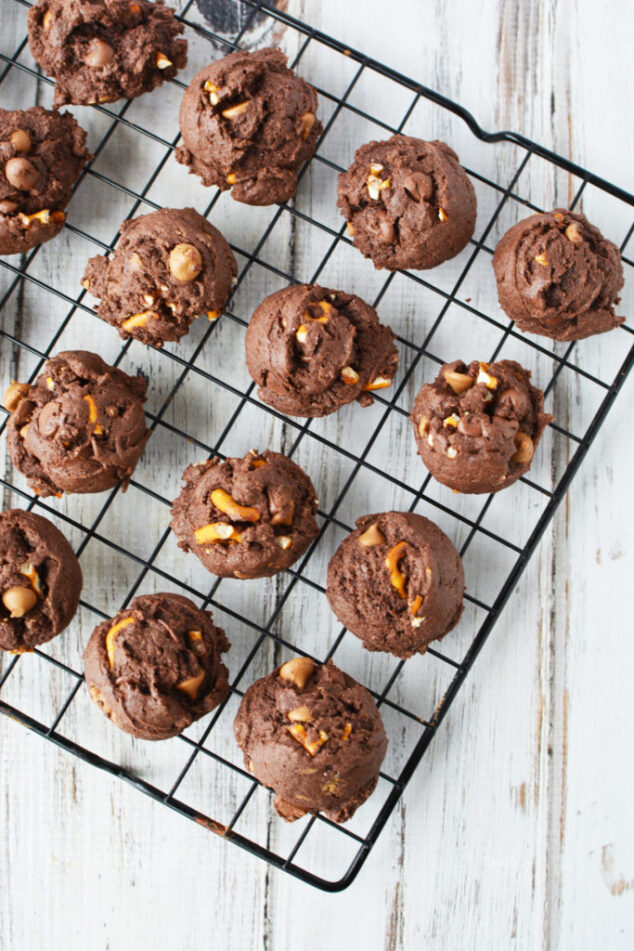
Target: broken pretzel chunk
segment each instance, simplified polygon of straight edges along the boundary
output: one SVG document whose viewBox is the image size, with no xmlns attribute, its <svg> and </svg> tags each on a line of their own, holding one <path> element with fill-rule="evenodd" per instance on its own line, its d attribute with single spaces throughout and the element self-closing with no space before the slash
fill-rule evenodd
<svg viewBox="0 0 634 951">
<path fill-rule="evenodd" d="M 238 504 L 229 493 L 222 489 L 214 489 L 211 494 L 211 500 L 213 505 L 230 518 L 235 521 L 258 522 L 261 513 L 258 509 Z"/>
<path fill-rule="evenodd" d="M 300 136 L 303 140 L 307 139 L 313 127 L 316 120 L 315 113 L 309 112 L 304 114 L 300 117 L 301 127 Z"/>
<path fill-rule="evenodd" d="M 355 233 L 355 229 L 356 230 L 354 226 L 351 222 L 347 222 L 346 227 L 347 232 L 350 237 L 354 237 Z"/>
<path fill-rule="evenodd" d="M 221 115 L 225 118 L 231 120 L 237 118 L 248 110 L 251 101 L 247 100 L 222 110 Z"/>
<path fill-rule="evenodd" d="M 204 83 L 203 88 L 209 95 L 209 100 L 212 105 L 217 105 L 219 101 L 218 90 L 217 84 L 212 83 L 209 79 Z"/>
<path fill-rule="evenodd" d="M 324 324 L 328 322 L 329 316 L 333 308 L 332 304 L 325 300 L 315 302 L 309 305 L 309 307 L 318 308 L 322 311 L 321 315 L 316 317 L 311 314 L 308 310 L 304 312 L 303 319 L 307 322 L 313 321 L 314 322 L 318 322 Z"/>
<path fill-rule="evenodd" d="M 96 404 L 92 396 L 86 394 L 83 398 L 88 405 L 89 411 L 89 421 L 93 426 L 93 432 L 97 435 L 103 435 L 103 428 L 97 421 L 98 413 Z"/>
<path fill-rule="evenodd" d="M 581 244 L 583 240 L 583 236 L 580 228 L 578 222 L 573 222 L 567 226 L 564 233 L 566 238 L 573 244 Z"/>
<path fill-rule="evenodd" d="M 386 539 L 382 532 L 379 529 L 376 524 L 371 524 L 368 529 L 359 536 L 358 540 L 359 544 L 365 547 L 372 547 L 386 543 Z"/>
<path fill-rule="evenodd" d="M 283 550 L 287 550 L 291 547 L 292 543 L 292 537 L 285 535 L 280 536 L 275 536 L 275 543 Z"/>
<path fill-rule="evenodd" d="M 312 721 L 312 714 L 308 707 L 304 706 L 300 706 L 288 712 L 287 717 L 293 722 L 307 723 Z"/>
<path fill-rule="evenodd" d="M 148 310 L 132 316 L 123 321 L 121 325 L 124 330 L 129 331 L 137 327 L 143 327 L 151 319 L 157 319 L 158 315 L 155 311 Z"/>
<path fill-rule="evenodd" d="M 259 455 L 255 449 L 250 450 L 250 455 L 252 456 L 251 463 L 251 468 L 257 468 L 266 465 L 266 460 Z"/>
<path fill-rule="evenodd" d="M 14 380 L 6 390 L 3 399 L 3 406 L 9 413 L 13 412 L 21 400 L 26 397 L 30 389 L 30 385 L 25 383 L 20 383 Z"/>
<path fill-rule="evenodd" d="M 392 585 L 397 591 L 401 598 L 405 599 L 407 595 L 405 586 L 407 578 L 399 569 L 399 563 L 409 545 L 406 541 L 400 541 L 388 553 L 384 561 L 385 566 L 390 572 L 390 580 Z"/>
<path fill-rule="evenodd" d="M 378 200 L 380 196 L 381 191 L 387 188 L 390 188 L 390 178 L 381 179 L 377 173 L 383 170 L 383 166 L 378 164 L 370 164 L 370 173 L 367 178 L 366 182 L 369 196 L 373 200 Z"/>
<path fill-rule="evenodd" d="M 180 682 L 176 685 L 177 689 L 188 695 L 193 702 L 197 699 L 200 687 L 205 677 L 205 673 L 203 670 L 200 674 L 184 680 Z"/>
<path fill-rule="evenodd" d="M 534 445 L 533 441 L 529 435 L 520 431 L 514 436 L 514 442 L 517 450 L 511 458 L 511 461 L 518 464 L 530 463 L 533 457 L 534 451 Z"/>
<path fill-rule="evenodd" d="M 288 527 L 292 526 L 295 512 L 295 503 L 292 497 L 289 501 L 271 516 L 271 525 L 275 526 L 282 525 Z"/>
<path fill-rule="evenodd" d="M 326 743 L 329 738 L 328 734 L 322 730 L 319 731 L 319 737 L 310 743 L 306 735 L 306 731 L 301 723 L 294 723 L 287 728 L 289 732 L 304 748 L 311 756 L 315 756 L 321 747 Z"/>
<path fill-rule="evenodd" d="M 195 530 L 194 535 L 197 544 L 201 545 L 214 543 L 231 542 L 240 543 L 242 536 L 231 524 L 220 522 L 214 522 Z"/>
<path fill-rule="evenodd" d="M 340 372 L 340 376 L 343 381 L 346 385 L 353 385 L 359 382 L 359 374 L 351 367 L 347 366 L 342 368 Z"/>
<path fill-rule="evenodd" d="M 235 184 L 236 180 L 236 174 L 234 173 L 229 173 L 226 177 L 226 181 L 229 185 L 233 186 Z"/>
<path fill-rule="evenodd" d="M 281 666 L 279 672 L 280 678 L 296 685 L 299 689 L 303 689 L 314 672 L 315 667 L 315 663 L 310 657 L 296 657 Z"/>
<path fill-rule="evenodd" d="M 106 651 L 110 668 L 112 669 L 114 666 L 115 640 L 120 630 L 129 625 L 134 623 L 134 617 L 127 617 L 116 623 L 108 630 L 105 641 Z"/>
<path fill-rule="evenodd" d="M 445 223 L 448 219 L 448 217 L 446 213 L 443 208 L 439 208 L 438 215 L 440 221 Z"/>
<path fill-rule="evenodd" d="M 308 336 L 308 328 L 302 324 L 298 328 L 295 334 L 297 341 L 302 345 L 306 343 Z"/>
<path fill-rule="evenodd" d="M 173 62 L 164 54 L 160 52 L 157 52 L 156 57 L 156 66 L 159 70 L 163 70 L 173 65 Z"/>
<path fill-rule="evenodd" d="M 473 386 L 475 381 L 470 375 L 451 370 L 445 370 L 443 375 L 446 382 L 454 392 L 457 395 L 459 395 Z"/>
<path fill-rule="evenodd" d="M 347 742 L 351 734 L 352 730 L 352 725 L 350 722 L 346 722 L 342 735 L 342 741 Z"/>
<path fill-rule="evenodd" d="M 479 371 L 476 379 L 476 383 L 484 383 L 489 390 L 493 390 L 497 388 L 498 384 L 497 378 L 488 373 L 489 364 L 485 363 L 479 363 Z"/>
<path fill-rule="evenodd" d="M 24 228 L 29 229 L 34 221 L 39 221 L 46 226 L 51 222 L 56 223 L 65 221 L 65 214 L 60 211 L 55 211 L 51 212 L 48 208 L 29 215 L 22 213 L 18 215 Z"/>
<path fill-rule="evenodd" d="M 443 426 L 451 428 L 457 428 L 459 420 L 459 418 L 455 413 L 443 419 Z"/>
<path fill-rule="evenodd" d="M 43 591 L 38 573 L 30 562 L 26 562 L 21 565 L 19 570 L 21 574 L 25 576 L 29 581 L 33 590 L 39 598 L 43 598 Z"/>
<path fill-rule="evenodd" d="M 209 310 L 211 311 L 207 311 L 207 316 L 209 321 L 213 321 L 217 320 L 220 316 L 221 314 L 220 310 Z"/>
<path fill-rule="evenodd" d="M 416 616 L 422 604 L 423 600 L 422 595 L 418 595 L 413 599 L 408 602 L 409 612 L 414 616 Z"/>
<path fill-rule="evenodd" d="M 426 416 L 422 416 L 419 422 L 418 427 L 419 436 L 423 437 L 426 435 L 429 429 L 429 420 Z"/>
<path fill-rule="evenodd" d="M 390 387 L 392 384 L 392 379 L 387 377 L 381 376 L 377 376 L 375 379 L 366 384 L 363 388 L 364 391 L 373 391 L 381 389 Z"/>
<path fill-rule="evenodd" d="M 204 651 L 202 643 L 203 636 L 201 630 L 192 630 L 187 632 L 187 636 L 189 641 L 191 650 L 196 656 L 200 656 Z"/>
<path fill-rule="evenodd" d="M 541 253 L 535 257 L 535 262 L 543 266 L 548 266 L 549 262 L 545 254 Z"/>
<path fill-rule="evenodd" d="M 20 586 L 12 586 L 5 590 L 2 596 L 2 603 L 7 611 L 9 611 L 11 618 L 21 618 L 37 604 L 38 597 L 33 589 Z"/>
</svg>

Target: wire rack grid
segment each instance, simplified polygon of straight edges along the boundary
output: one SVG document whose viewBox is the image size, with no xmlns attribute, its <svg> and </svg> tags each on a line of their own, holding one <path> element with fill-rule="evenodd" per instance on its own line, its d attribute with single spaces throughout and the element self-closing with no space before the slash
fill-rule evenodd
<svg viewBox="0 0 634 951">
<path fill-rule="evenodd" d="M 496 240 L 517 218 L 556 203 L 583 208 L 621 247 L 628 283 L 634 263 L 626 253 L 634 228 L 632 195 L 513 132 L 486 133 L 464 108 L 259 0 L 227 1 L 221 29 L 212 30 L 192 0 L 179 9 L 190 43 L 190 76 L 210 59 L 253 42 L 274 44 L 282 34 L 292 62 L 318 89 L 324 129 L 315 158 L 302 170 L 295 200 L 269 209 L 237 209 L 172 168 L 178 103 L 188 76 L 178 78 L 148 98 L 90 108 L 93 159 L 78 181 L 63 236 L 20 257 L 0 260 L 0 301 L 3 372 L 33 381 L 48 356 L 68 346 L 98 348 L 115 364 L 147 371 L 154 394 L 149 401 L 151 466 L 141 461 L 126 497 L 116 489 L 103 496 L 48 501 L 35 498 L 7 466 L 1 478 L 4 505 L 34 508 L 56 521 L 74 543 L 86 577 L 80 609 L 72 631 L 28 655 L 0 657 L 0 710 L 35 732 L 270 863 L 324 890 L 337 891 L 351 884 L 377 840 L 547 527 L 633 364 L 632 328 L 625 325 L 593 345 L 561 345 L 519 334 L 496 307 L 490 260 Z M 375 794 L 344 827 L 314 815 L 287 827 L 271 816 L 270 796 L 245 769 L 231 736 L 231 722 L 246 685 L 297 652 L 337 662 L 371 689 L 386 721 L 391 746 Z M 149 747 L 108 729 L 82 689 L 81 650 L 92 627 L 124 606 L 141 590 L 181 590 L 222 620 L 230 634 L 231 693 L 228 701 L 177 739 Z M 243 367 L 243 336 L 252 309 L 266 293 L 292 282 L 328 282 L 362 293 L 396 329 L 402 364 L 391 395 L 378 395 L 371 410 L 347 406 L 335 419 L 294 421 L 260 403 Z M 364 652 L 324 607 L 325 564 L 356 516 L 392 506 L 428 514 L 454 538 L 465 562 L 468 588 L 464 620 L 443 645 L 407 662 Z M 230 237 L 241 269 L 226 316 L 159 352 L 128 341 L 121 346 L 112 329 L 102 326 L 70 272 L 80 277 L 88 254 L 109 252 L 119 237 L 111 222 L 172 203 L 175 173 L 182 193 Z M 176 556 L 167 523 L 183 465 L 203 456 L 236 454 L 237 437 L 242 452 L 264 438 L 327 483 L 319 509 L 320 535 L 300 562 L 275 580 L 250 583 L 214 581 L 190 558 Z M 458 258 L 431 272 L 385 274 L 360 261 L 333 206 L 336 177 L 360 142 L 404 131 L 424 137 L 427 129 L 443 130 L 458 150 L 478 193 L 479 215 L 475 238 Z M 455 497 L 429 479 L 416 458 L 407 417 L 414 393 L 439 364 L 457 357 L 455 340 L 467 341 L 471 359 L 509 357 L 530 365 L 555 417 L 529 475 L 501 496 Z M 51 85 L 29 57 L 24 24 L 11 51 L 0 48 L 0 87 L 15 107 L 51 100 Z M 568 397 L 583 390 L 593 393 L 579 416 Z M 191 409 L 203 400 L 223 409 L 210 417 Z M 305 619 L 297 637 L 287 619 Z M 143 101 L 161 97 L 161 112 Z M 76 115 L 87 128 L 86 109 Z M 12 0 L 23 13 L 27 0 Z M 110 221 L 102 229 L 99 211 Z M 551 181 L 544 192 L 536 182 Z"/>
</svg>

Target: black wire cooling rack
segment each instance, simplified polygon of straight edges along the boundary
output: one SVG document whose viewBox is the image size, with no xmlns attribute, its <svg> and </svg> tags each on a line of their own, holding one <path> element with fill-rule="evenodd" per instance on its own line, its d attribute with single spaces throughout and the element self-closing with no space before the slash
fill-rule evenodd
<svg viewBox="0 0 634 951">
<path fill-rule="evenodd" d="M 306 445 L 324 459 L 324 469 L 340 472 L 336 493 L 320 508 L 321 534 L 299 564 L 261 590 L 271 596 L 271 610 L 248 612 L 239 599 L 246 583 L 236 583 L 238 595 L 224 596 L 227 584 L 191 569 L 193 558 L 162 562 L 171 535 L 165 526 L 142 554 L 113 532 L 113 511 L 130 517 L 134 506 L 116 490 L 100 497 L 84 518 L 78 496 L 50 504 L 13 483 L 9 466 L 1 480 L 5 507 L 18 504 L 53 517 L 74 541 L 83 566 L 92 558 L 93 578 L 111 561 L 128 566 L 129 584 L 106 605 L 92 604 L 90 584 L 85 584 L 80 610 L 87 630 L 128 603 L 143 585 L 181 590 L 222 618 L 234 643 L 230 658 L 239 657 L 229 700 L 196 729 L 163 744 L 148 746 L 118 734 L 107 751 L 95 749 L 89 718 L 101 716 L 84 696 L 79 649 L 70 651 L 71 632 L 29 655 L 0 657 L 0 711 L 37 733 L 263 859 L 320 888 L 333 891 L 345 888 L 358 873 L 443 719 L 593 441 L 633 364 L 632 329 L 625 326 L 589 344 L 563 346 L 517 333 L 496 307 L 494 297 L 481 306 L 474 277 L 483 263 L 488 285 L 494 284 L 489 261 L 496 238 L 514 220 L 548 204 L 529 197 L 531 168 L 537 161 L 549 166 L 559 204 L 584 207 L 596 221 L 597 209 L 608 208 L 603 232 L 621 242 L 627 282 L 634 264 L 624 253 L 633 232 L 632 195 L 513 132 L 488 133 L 459 105 L 259 0 L 225 3 L 188 0 L 180 14 L 190 40 L 190 72 L 245 42 L 275 42 L 282 32 L 295 53 L 290 62 L 318 87 L 324 131 L 315 157 L 301 177 L 316 176 L 311 189 L 302 180 L 295 201 L 271 209 L 251 250 L 232 244 L 242 266 L 229 311 L 221 320 L 188 335 L 189 344 L 157 352 L 126 341 L 111 363 L 137 362 L 169 377 L 166 395 L 148 411 L 154 439 L 183 441 L 191 460 L 222 452 L 223 443 L 254 415 L 256 432 L 273 424 L 284 436 L 286 454 L 298 458 Z M 345 514 L 350 496 L 374 503 L 353 513 L 385 510 L 385 495 L 414 510 L 422 507 L 458 541 L 463 559 L 490 559 L 493 579 L 487 591 L 468 592 L 465 619 L 443 646 L 406 663 L 378 655 L 365 656 L 366 681 L 380 706 L 391 738 L 399 734 L 400 759 L 385 762 L 376 793 L 348 825 L 338 826 L 319 815 L 288 826 L 271 816 L 270 796 L 244 768 L 230 732 L 233 716 L 246 685 L 290 655 L 308 652 L 320 662 L 332 656 L 353 674 L 355 639 L 339 628 L 325 646 L 308 632 L 312 617 L 317 628 L 325 600 L 320 547 L 331 530 L 330 550 L 351 525 Z M 398 334 L 401 368 L 391 395 L 379 395 L 372 409 L 347 408 L 336 416 L 356 422 L 333 438 L 332 424 L 287 419 L 259 402 L 244 371 L 226 374 L 202 359 L 228 341 L 239 354 L 250 310 L 241 306 L 241 290 L 255 274 L 284 284 L 300 279 L 324 283 L 329 265 L 351 247 L 340 219 L 321 215 L 310 197 L 328 180 L 332 194 L 342 164 L 327 146 L 345 125 L 359 130 L 353 146 L 403 130 L 422 136 L 432 113 L 451 125 L 450 144 L 460 137 L 460 155 L 478 191 L 480 214 L 475 239 L 456 261 L 431 272 L 383 274 L 361 264 L 373 301 L 391 324 L 396 300 L 426 315 Z M 83 256 L 109 251 L 119 237 L 100 234 L 96 215 L 76 218 L 72 209 L 94 201 L 94 209 L 126 200 L 123 218 L 169 203 L 152 196 L 178 139 L 174 112 L 165 135 L 158 111 L 139 120 L 132 102 L 90 107 L 101 132 L 94 159 L 81 176 L 62 237 L 23 256 L 1 260 L 0 306 L 5 364 L 12 377 L 35 379 L 48 355 L 71 345 L 91 349 L 91 334 L 106 333 L 77 285 L 59 287 L 52 264 L 66 242 L 82 241 Z M 519 347 L 559 417 L 545 438 L 528 477 L 500 496 L 454 498 L 403 459 L 413 441 L 406 418 L 416 389 L 438 364 L 462 354 L 466 322 L 490 361 Z M 192 381 L 234 400 L 211 437 L 191 433 L 173 408 Z M 29 56 L 25 29 L 14 53 L 0 52 L 0 89 L 31 82 L 35 99 L 50 97 L 50 80 L 40 76 Z M 282 267 L 268 240 L 281 222 L 295 240 L 309 228 L 324 253 L 299 278 L 296 258 Z M 146 150 L 133 165 L 153 169 L 147 180 L 130 179 L 127 161 L 107 173 L 99 163 L 122 129 Z M 591 418 L 579 419 L 556 403 L 554 386 L 565 379 L 568 391 L 593 390 Z M 173 496 L 137 470 L 130 491 L 140 503 L 166 508 Z M 339 88 L 315 80 L 310 68 L 311 54 L 329 62 L 345 57 L 345 83 Z M 41 714 L 29 712 L 12 685 L 21 681 L 32 694 L 54 679 L 54 704 Z M 307 626 L 297 638 L 284 627 L 285 610 L 299 592 L 306 606 Z M 42 304 L 58 316 L 43 341 L 23 314 Z M 378 461 L 374 451 L 395 426 L 398 438 L 393 471 Z M 424 673 L 432 663 L 437 671 L 428 711 L 419 709 Z M 188 781 L 197 769 L 209 794 L 202 806 L 187 795 Z M 379 114 L 366 106 L 380 86 L 393 111 Z M 505 184 L 490 162 L 491 149 L 504 149 Z M 158 98 L 170 89 L 177 108 L 183 77 L 151 95 Z M 527 529 L 521 538 L 514 529 L 518 509 L 527 509 Z M 231 216 L 257 215 L 223 198 Z M 406 680 L 411 669 L 419 679 L 409 692 Z M 214 210 L 220 194 L 214 192 L 204 214 Z M 215 11 L 215 33 L 202 15 Z M 148 762 L 160 761 L 160 769 L 148 773 Z M 506 556 L 497 564 L 493 549 Z M 102 561 L 90 550 L 98 544 Z"/>
</svg>

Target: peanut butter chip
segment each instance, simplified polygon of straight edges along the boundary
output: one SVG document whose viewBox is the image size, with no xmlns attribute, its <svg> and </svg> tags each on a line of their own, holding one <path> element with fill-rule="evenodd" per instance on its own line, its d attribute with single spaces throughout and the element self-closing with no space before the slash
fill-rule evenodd
<svg viewBox="0 0 634 951">
<path fill-rule="evenodd" d="M 14 188 L 21 191 L 28 191 L 34 188 L 37 184 L 39 180 L 39 173 L 35 167 L 29 159 L 22 157 L 13 157 L 6 162 L 5 169 L 5 175 L 10 185 Z"/>
<path fill-rule="evenodd" d="M 300 689 L 303 689 L 314 672 L 315 667 L 315 663 L 311 658 L 305 657 L 297 657 L 287 662 L 281 666 L 279 673 L 280 678 L 294 684 Z"/>
<path fill-rule="evenodd" d="M 18 129 L 11 134 L 10 139 L 11 142 L 14 146 L 17 152 L 24 153 L 29 153 L 32 143 L 31 137 L 26 131 Z"/>
<path fill-rule="evenodd" d="M 532 460 L 534 452 L 534 445 L 531 437 L 527 434 L 520 431 L 516 435 L 514 439 L 516 451 L 511 458 L 512 462 L 520 464 L 528 463 Z"/>
<path fill-rule="evenodd" d="M 19 586 L 12 586 L 5 591 L 2 596 L 2 603 L 12 618 L 21 618 L 34 607 L 38 600 L 37 595 L 33 589 Z"/>
<path fill-rule="evenodd" d="M 193 245 L 185 243 L 181 243 L 176 245 L 170 252 L 169 261 L 170 272 L 175 279 L 182 282 L 189 282 L 193 280 L 200 274 L 203 264 L 202 257 L 198 249 Z"/>
<path fill-rule="evenodd" d="M 90 67 L 99 68 L 108 65 L 114 57 L 114 50 L 109 44 L 98 38 L 94 38 L 90 43 L 88 47 L 88 51 L 84 59 L 85 64 Z"/>
<path fill-rule="evenodd" d="M 412 172 L 406 176 L 403 182 L 403 187 L 416 202 L 423 201 L 427 201 L 433 195 L 433 181 L 430 175 L 423 172 Z"/>
</svg>

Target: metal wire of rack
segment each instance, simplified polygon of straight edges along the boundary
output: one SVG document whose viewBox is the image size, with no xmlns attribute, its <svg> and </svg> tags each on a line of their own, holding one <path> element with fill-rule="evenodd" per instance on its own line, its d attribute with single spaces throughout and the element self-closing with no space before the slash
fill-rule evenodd
<svg viewBox="0 0 634 951">
<path fill-rule="evenodd" d="M 61 692 L 57 708 L 48 718 L 33 716 L 15 702 L 0 698 L 0 711 L 83 760 L 130 783 L 149 796 L 292 875 L 327 891 L 342 890 L 353 881 L 387 822 L 551 520 L 634 363 L 633 329 L 625 325 L 610 336 L 618 335 L 618 358 L 611 374 L 588 369 L 574 344 L 563 347 L 517 333 L 512 324 L 463 296 L 472 270 L 493 253 L 487 241 L 501 224 L 508 202 L 521 206 L 522 214 L 543 209 L 520 194 L 529 163 L 542 159 L 577 183 L 569 204 L 576 208 L 590 187 L 626 207 L 634 206 L 634 196 L 513 132 L 486 133 L 462 106 L 302 23 L 264 0 L 242 0 L 241 21 L 230 37 L 213 32 L 188 0 L 179 17 L 197 38 L 212 42 L 220 53 L 240 47 L 249 29 L 260 20 L 268 28 L 283 27 L 298 45 L 291 66 L 298 67 L 310 48 L 345 57 L 351 66 L 348 84 L 338 94 L 316 84 L 321 101 L 330 110 L 315 158 L 301 173 L 316 165 L 333 178 L 342 166 L 327 156 L 323 145 L 340 116 L 369 123 L 385 136 L 406 129 L 419 104 L 426 103 L 461 121 L 474 142 L 512 144 L 519 161 L 505 186 L 468 166 L 472 179 L 495 196 L 490 216 L 463 256 L 447 287 L 433 273 L 398 272 L 413 295 L 434 295 L 441 307 L 420 341 L 398 334 L 398 344 L 408 356 L 392 395 L 376 397 L 374 428 L 362 446 L 342 444 L 313 422 L 289 419 L 257 401 L 252 382 L 229 379 L 197 362 L 224 321 L 243 331 L 248 322 L 237 301 L 250 271 L 258 267 L 285 284 L 299 281 L 292 267 L 280 267 L 266 256 L 266 244 L 284 214 L 294 225 L 318 230 L 325 243 L 323 255 L 309 278 L 316 283 L 335 254 L 350 243 L 343 224 L 330 225 L 302 206 L 300 187 L 297 200 L 275 208 L 252 249 L 231 245 L 243 264 L 227 315 L 194 338 L 189 352 L 169 347 L 153 355 L 173 374 L 168 393 L 155 409 L 147 411 L 153 433 L 186 440 L 190 448 L 222 457 L 224 440 L 255 408 L 290 433 L 287 454 L 292 458 L 307 441 L 346 469 L 333 500 L 319 510 L 321 533 L 299 564 L 287 571 L 284 589 L 276 589 L 272 613 L 260 621 L 220 594 L 221 582 L 187 581 L 161 565 L 161 554 L 170 534 L 166 527 L 146 554 L 139 554 L 110 536 L 108 521 L 119 490 L 112 490 L 86 521 L 14 484 L 10 471 L 0 478 L 6 505 L 10 500 L 55 518 L 67 532 L 82 533 L 77 553 L 80 558 L 93 541 L 134 566 L 134 579 L 116 607 L 125 607 L 150 577 L 179 590 L 251 631 L 254 638 L 231 682 L 231 696 L 198 730 L 168 742 L 184 744 L 178 770 L 159 783 L 142 778 L 141 769 L 95 751 L 67 726 L 82 693 L 82 672 L 75 660 L 48 645 L 32 654 L 52 676 L 57 673 L 72 686 Z M 320 542 L 328 530 L 350 531 L 341 504 L 362 476 L 383 481 L 408 498 L 412 510 L 423 503 L 461 530 L 463 559 L 475 543 L 499 545 L 511 561 L 487 599 L 469 592 L 465 599 L 472 610 L 467 647 L 459 657 L 432 647 L 420 662 L 434 660 L 446 673 L 441 694 L 427 717 L 404 704 L 393 690 L 404 675 L 404 662 L 394 662 L 383 680 L 369 685 L 383 713 L 407 724 L 413 740 L 398 770 L 382 771 L 369 819 L 339 827 L 322 816 L 310 816 L 279 834 L 275 844 L 262 815 L 270 813 L 269 796 L 228 750 L 220 736 L 229 732 L 228 712 L 252 678 L 248 671 L 268 644 L 276 651 L 311 653 L 302 638 L 296 643 L 278 630 L 286 605 L 299 587 L 308 598 L 325 600 L 323 584 L 310 573 Z M 576 384 L 598 388 L 596 411 L 579 432 L 556 421 L 551 428 L 554 439 L 567 441 L 568 463 L 548 484 L 531 473 L 520 482 L 538 503 L 526 537 L 520 540 L 488 521 L 494 496 L 479 498 L 462 510 L 433 489 L 429 474 L 415 481 L 373 462 L 373 449 L 394 420 L 407 426 L 408 394 L 421 367 L 439 365 L 457 354 L 437 355 L 437 331 L 455 307 L 496 337 L 489 359 L 493 360 L 513 341 L 553 370 L 543 389 L 548 397 L 562 373 L 572 374 Z M 179 138 L 169 138 L 130 115 L 131 101 L 111 107 L 93 106 L 103 120 L 103 134 L 75 190 L 88 180 L 133 202 L 125 217 L 161 206 L 150 195 Z M 37 345 L 18 327 L 0 328 L 5 347 L 11 348 L 13 364 L 28 357 L 31 381 L 59 344 L 75 315 L 94 315 L 83 290 L 75 295 L 54 285 L 36 265 L 43 249 L 37 247 L 19 259 L 1 259 L 0 313 L 10 314 L 30 287 L 66 311 L 44 346 Z M 170 418 L 170 406 L 191 378 L 232 395 L 235 405 L 211 440 L 191 433 Z M 98 170 L 98 160 L 121 127 L 161 154 L 147 180 L 138 188 Z M 192 804 L 182 792 L 195 763 L 203 759 L 245 792 L 231 794 L 229 810 L 222 822 Z M 366 75 L 390 84 L 408 102 L 399 122 L 385 121 L 354 102 L 354 91 Z M 36 81 L 36 90 L 51 84 L 28 60 L 26 35 L 11 55 L 0 52 L 0 86 L 16 73 Z M 105 253 L 114 247 L 119 234 L 107 241 L 75 224 L 71 216 L 65 229 Z M 170 506 L 167 495 L 135 475 L 130 485 L 151 504 Z M 0 658 L 0 690 L 6 693 L 26 657 Z M 330 836 L 322 871 L 310 866 L 310 844 Z M 320 663 L 335 655 L 350 636 L 340 628 L 325 653 L 315 649 L 312 654 Z M 81 607 L 95 624 L 110 615 L 89 600 L 91 593 L 85 586 Z M 387 299 L 396 275 L 381 276 L 373 306 Z M 620 243 L 626 272 L 634 263 L 624 252 L 634 231 L 632 220 Z M 114 364 L 124 362 L 132 343 L 121 345 Z M 261 796 L 264 804 L 247 823 L 244 818 Z M 204 212 L 207 217 L 215 208 L 221 193 L 214 193 Z M 335 857 L 346 860 L 342 873 L 334 872 Z M 184 89 L 185 84 L 177 78 L 172 85 Z"/>
</svg>

